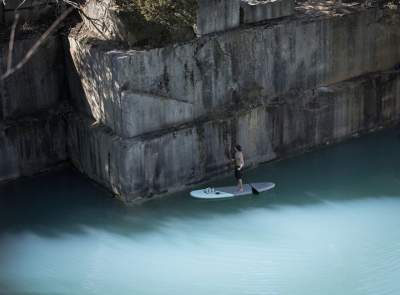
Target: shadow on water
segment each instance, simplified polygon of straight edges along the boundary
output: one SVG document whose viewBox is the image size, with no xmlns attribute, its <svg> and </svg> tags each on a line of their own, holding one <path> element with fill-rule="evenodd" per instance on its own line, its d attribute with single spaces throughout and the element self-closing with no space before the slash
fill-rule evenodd
<svg viewBox="0 0 400 295">
<path fill-rule="evenodd" d="M 294 158 L 263 165 L 246 173 L 246 180 L 251 181 L 272 181 L 278 184 L 274 191 L 257 196 L 220 201 L 202 201 L 189 198 L 189 190 L 165 198 L 151 201 L 139 207 L 126 207 L 106 192 L 71 169 L 5 184 L 0 187 L 0 237 L 6 233 L 30 232 L 39 235 L 52 238 L 65 234 L 85 234 L 85 228 L 93 228 L 123 235 L 136 235 L 159 229 L 172 219 L 184 222 L 191 220 L 205 220 L 215 216 L 232 215 L 254 209 L 274 210 L 289 206 L 307 206 L 316 205 L 326 202 L 344 202 L 356 199 L 386 197 L 398 197 L 400 193 L 400 158 L 398 154 L 400 150 L 400 141 L 395 130 L 388 130 Z M 211 186 L 232 185 L 232 179 L 226 178 L 208 184 Z"/>
</svg>

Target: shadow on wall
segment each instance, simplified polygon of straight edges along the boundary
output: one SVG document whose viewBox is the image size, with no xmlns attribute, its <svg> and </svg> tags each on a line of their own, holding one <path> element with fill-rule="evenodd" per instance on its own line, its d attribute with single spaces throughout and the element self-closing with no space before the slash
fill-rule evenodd
<svg viewBox="0 0 400 295">
<path fill-rule="evenodd" d="M 126 207 L 107 193 L 71 169 L 60 171 L 54 174 L 20 180 L 0 187 L 0 237 L 6 233 L 30 232 L 50 238 L 56 238 L 65 234 L 84 235 L 87 228 L 92 228 L 126 236 L 145 234 L 168 226 L 170 219 L 179 220 L 183 223 L 193 220 L 207 220 L 216 216 L 237 214 L 254 209 L 263 209 L 269 211 L 278 211 L 289 206 L 301 207 L 340 202 L 345 205 L 347 201 L 360 199 L 382 197 L 399 197 L 400 171 L 399 173 L 400 160 L 397 153 L 400 148 L 400 139 L 395 129 L 377 133 L 317 152 L 304 155 L 296 158 L 274 163 L 246 172 L 247 181 L 273 181 L 278 184 L 277 189 L 264 195 L 239 199 L 207 202 L 195 200 L 188 197 L 188 190 L 165 199 L 155 200 L 138 207 Z M 208 184 L 212 186 L 223 185 L 232 185 L 233 180 L 229 178 Z"/>
<path fill-rule="evenodd" d="M 89 103 L 86 99 L 82 99 L 86 96 L 82 84 L 81 77 L 75 64 L 70 50 L 70 43 L 67 38 L 63 38 L 64 55 L 65 65 L 66 69 L 67 81 L 70 94 L 69 97 L 71 105 L 77 110 L 90 116 L 90 111 L 89 113 L 90 107 Z"/>
</svg>

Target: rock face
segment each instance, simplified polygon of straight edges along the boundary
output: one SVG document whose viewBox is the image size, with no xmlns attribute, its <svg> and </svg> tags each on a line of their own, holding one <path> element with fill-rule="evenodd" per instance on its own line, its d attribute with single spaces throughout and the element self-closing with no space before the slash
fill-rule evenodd
<svg viewBox="0 0 400 295">
<path fill-rule="evenodd" d="M 163 28 L 154 24 L 146 23 L 142 16 L 133 10 L 124 10 L 116 5 L 115 1 L 111 0 L 97 1 L 99 0 L 91 0 L 87 2 L 83 8 L 83 13 L 87 16 L 82 18 L 85 24 L 96 38 L 103 40 L 112 40 L 125 42 L 131 46 L 148 43 L 150 37 L 155 38 L 163 32 Z"/>
<path fill-rule="evenodd" d="M 51 38 L 24 69 L 6 81 L 0 99 L 0 181 L 34 173 L 48 168 L 69 158 L 80 171 L 107 187 L 126 202 L 136 202 L 155 195 L 173 191 L 231 170 L 231 147 L 239 142 L 243 146 L 248 167 L 341 140 L 361 132 L 368 131 L 400 120 L 400 72 L 395 66 L 400 63 L 400 14 L 386 10 L 357 8 L 340 14 L 310 16 L 300 12 L 292 16 L 267 22 L 263 25 L 248 25 L 221 33 L 204 36 L 190 42 L 176 44 L 162 48 L 143 50 L 115 49 L 115 41 L 83 39 L 72 33 L 63 47 L 57 38 Z M 214 22 L 201 22 L 204 34 L 238 26 L 239 1 L 205 0 L 200 16 L 213 16 Z M 22 54 L 31 41 L 23 40 L 16 43 L 17 56 Z M 5 69 L 5 43 L 0 51 L 0 68 Z M 68 106 L 63 107 L 68 96 L 74 112 Z M 61 47 L 68 48 L 68 54 L 63 56 Z M 68 88 L 64 73 L 66 68 L 68 73 Z"/>
<path fill-rule="evenodd" d="M 0 181 L 8 180 L 24 176 L 32 175 L 58 164 L 67 159 L 66 140 L 66 121 L 58 112 L 50 112 L 31 118 L 27 118 L 5 122 L 0 122 Z"/>
<path fill-rule="evenodd" d="M 84 23 L 92 32 L 97 38 L 105 40 L 114 40 L 130 42 L 129 37 L 129 27 L 124 25 L 119 17 L 118 10 L 115 4 L 112 0 L 107 0 L 101 1 L 93 0 L 87 2 L 83 8 L 83 12 L 87 17 L 82 17 Z"/>
<path fill-rule="evenodd" d="M 141 51 L 110 50 L 100 44 L 95 44 L 82 46 L 81 42 L 70 35 L 70 51 L 81 80 L 86 97 L 76 99 L 81 106 L 89 104 L 90 108 L 86 112 L 91 114 L 96 120 L 107 126 L 123 137 L 131 137 L 165 127 L 170 124 L 179 124 L 194 120 L 232 104 L 247 104 L 257 97 L 272 97 L 284 94 L 292 89 L 308 89 L 335 83 L 370 72 L 385 70 L 400 62 L 400 37 L 397 22 L 388 21 L 382 10 L 366 10 L 358 13 L 339 17 L 309 19 L 300 17 L 289 21 L 284 21 L 271 25 L 232 31 L 212 37 L 205 37 L 189 43 L 157 49 Z M 148 100 L 144 108 L 156 110 L 150 115 L 152 123 L 136 124 L 143 117 L 138 100 Z M 171 108 L 179 109 L 172 118 Z"/>
<path fill-rule="evenodd" d="M 243 146 L 249 166 L 303 151 L 321 145 L 341 140 L 359 132 L 367 131 L 398 120 L 400 113 L 400 74 L 396 72 L 384 72 L 400 62 L 400 35 L 397 28 L 399 18 L 397 14 L 371 9 L 344 16 L 305 18 L 300 15 L 261 26 L 235 30 L 212 36 L 206 36 L 188 43 L 153 50 L 110 50 L 101 43 L 84 44 L 71 34 L 69 41 L 73 64 L 79 74 L 84 95 L 76 93 L 73 100 L 81 114 L 70 115 L 68 130 L 68 149 L 74 165 L 91 178 L 104 185 L 126 202 L 134 202 L 150 196 L 182 188 L 187 185 L 230 171 L 230 147 L 238 142 Z"/>
<path fill-rule="evenodd" d="M 241 0 L 241 6 L 242 22 L 247 24 L 248 23 L 253 23 L 286 16 L 293 14 L 295 5 L 294 0 Z"/>
<path fill-rule="evenodd" d="M 240 0 L 199 0 L 199 7 L 197 19 L 197 30 L 199 35 L 203 35 L 212 33 L 217 32 L 225 31 L 234 28 L 238 27 L 240 24 Z"/>
<path fill-rule="evenodd" d="M 230 170 L 230 147 L 236 143 L 243 145 L 246 157 L 246 165 L 252 165 L 296 153 L 320 145 L 340 140 L 359 132 L 366 131 L 400 119 L 400 72 L 392 73 L 382 72 L 343 82 L 326 87 L 322 87 L 301 92 L 294 92 L 272 99 L 260 99 L 253 106 L 234 109 L 218 117 L 208 117 L 203 120 L 131 138 L 123 138 L 118 136 L 102 124 L 96 124 L 90 119 L 77 115 L 71 116 L 68 130 L 69 148 L 73 162 L 78 168 L 92 178 L 106 186 L 126 202 L 138 201 L 146 197 L 177 189 L 182 189 L 184 186 Z"/>
<path fill-rule="evenodd" d="M 4 88 L 0 98 L 0 120 L 19 118 L 29 115 L 51 108 L 57 107 L 61 100 L 66 100 L 68 95 L 63 86 L 67 85 L 63 70 L 64 72 L 63 48 L 59 38 L 55 37 L 50 37 L 47 41 L 28 63 L 17 72 L 4 81 Z M 14 61 L 19 61 L 24 57 L 26 53 L 33 45 L 36 40 L 35 38 L 19 40 L 15 43 L 13 53 Z M 8 42 L 0 44 L 0 72 L 4 73 L 6 69 L 6 63 L 8 52 Z"/>
<path fill-rule="evenodd" d="M 68 90 L 64 73 L 63 49 L 59 37 L 50 37 L 45 44 L 22 69 L 4 81 L 3 89 L 0 93 L 0 181 L 7 180 L 23 176 L 32 175 L 59 163 L 67 159 L 66 144 L 66 122 L 62 114 L 65 112 L 61 106 L 68 96 Z M 34 39 L 16 40 L 14 47 L 14 55 L 15 61 L 19 61 L 32 46 Z M 4 72 L 6 65 L 6 58 L 8 50 L 8 42 L 0 45 L 0 72 Z"/>
</svg>

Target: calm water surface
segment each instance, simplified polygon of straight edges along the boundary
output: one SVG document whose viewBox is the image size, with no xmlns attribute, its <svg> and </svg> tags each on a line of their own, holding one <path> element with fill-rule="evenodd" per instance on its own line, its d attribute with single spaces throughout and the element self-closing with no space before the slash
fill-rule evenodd
<svg viewBox="0 0 400 295">
<path fill-rule="evenodd" d="M 267 179 L 276 182 L 278 186 L 274 191 L 255 197 L 213 202 L 190 199 L 187 191 L 137 208 L 126 208 L 101 189 L 72 171 L 65 171 L 4 185 L 0 189 L 0 294 L 10 295 L 19 294 L 61 295 L 90 294 L 144 295 L 149 294 L 249 294 L 276 295 L 367 294 L 400 294 L 400 140 L 395 131 L 385 131 L 317 152 L 266 165 L 246 173 L 247 180 L 258 181 Z M 230 184 L 231 179 L 225 179 L 211 184 Z"/>
</svg>

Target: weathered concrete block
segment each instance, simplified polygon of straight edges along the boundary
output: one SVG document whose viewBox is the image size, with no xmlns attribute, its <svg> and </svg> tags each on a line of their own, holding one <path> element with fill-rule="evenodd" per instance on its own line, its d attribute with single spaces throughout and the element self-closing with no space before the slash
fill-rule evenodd
<svg viewBox="0 0 400 295">
<path fill-rule="evenodd" d="M 88 176 L 107 187 L 126 201 L 132 201 L 135 196 L 145 197 L 162 192 L 187 183 L 203 174 L 201 166 L 199 145 L 200 139 L 192 140 L 198 136 L 195 130 L 189 129 L 178 130 L 161 135 L 124 139 L 115 135 L 107 128 L 99 124 L 93 124 L 93 121 L 77 116 L 72 116 L 69 121 L 68 134 L 68 148 L 71 159 L 75 166 Z"/>
<path fill-rule="evenodd" d="M 130 137 L 154 130 L 165 128 L 172 124 L 181 124 L 195 117 L 194 95 L 185 96 L 189 86 L 180 89 L 181 82 L 190 78 L 189 65 L 182 63 L 177 66 L 175 57 L 169 57 L 164 54 L 166 64 L 170 62 L 170 66 L 166 67 L 163 63 L 158 63 L 164 51 L 157 49 L 153 49 L 161 55 L 155 59 L 152 54 L 147 55 L 146 61 L 138 69 L 134 61 L 132 69 L 136 74 L 130 76 L 121 84 L 116 82 L 115 75 L 120 75 L 121 66 L 131 62 L 130 57 L 135 58 L 136 51 L 132 51 L 126 56 L 120 56 L 118 51 L 110 52 L 106 60 L 100 61 L 103 56 L 94 48 L 83 48 L 72 38 L 69 43 L 72 58 L 74 65 L 67 64 L 72 71 L 69 75 L 69 80 L 72 90 L 73 102 L 81 112 L 89 114 L 96 119 L 104 123 L 122 136 Z M 88 64 L 84 64 L 81 55 L 93 54 L 94 59 L 87 60 Z M 167 89 L 177 89 L 180 94 L 173 96 Z M 147 78 L 140 73 L 146 69 L 152 72 Z M 107 68 L 114 58 L 117 63 L 113 68 Z M 158 75 L 157 82 L 149 77 L 154 74 Z M 80 95 L 80 91 L 74 91 L 83 87 L 85 95 Z M 184 48 L 176 54 L 187 55 Z M 84 72 L 87 68 L 91 68 L 91 72 Z M 77 77 L 80 78 L 81 85 L 79 85 Z M 169 79 L 172 74 L 175 79 Z M 105 90 L 99 92 L 100 87 Z M 140 79 L 140 84 L 135 80 Z M 73 71 L 78 72 L 76 76 Z M 104 77 L 99 81 L 100 76 Z M 152 113 L 148 113 L 151 109 Z"/>
<path fill-rule="evenodd" d="M 199 0 L 199 8 L 197 18 L 197 30 L 199 35 L 203 35 L 211 33 L 223 31 L 238 27 L 240 24 L 240 0 Z"/>
<path fill-rule="evenodd" d="M 273 99 L 260 99 L 246 109 L 232 109 L 217 116 L 175 128 L 166 129 L 129 139 L 120 138 L 108 128 L 101 124 L 94 124 L 91 120 L 76 116 L 71 117 L 68 129 L 68 144 L 71 158 L 76 166 L 90 177 L 106 186 L 127 202 L 137 201 L 152 195 L 183 188 L 184 186 L 231 170 L 230 149 L 235 143 L 243 145 L 247 166 L 286 156 L 324 144 L 342 140 L 356 133 L 373 129 L 400 119 L 400 72 L 375 74 L 325 87 L 299 92 L 291 92 Z"/>
<path fill-rule="evenodd" d="M 262 26 L 236 30 L 184 44 L 149 50 L 110 50 L 98 44 L 84 44 L 70 36 L 70 51 L 76 68 L 80 76 L 85 95 L 78 98 L 82 101 L 81 106 L 89 105 L 88 113 L 123 137 L 146 133 L 148 129 L 135 129 L 123 127 L 124 121 L 119 118 L 121 113 L 121 94 L 128 89 L 132 93 L 145 93 L 155 97 L 164 97 L 174 101 L 188 102 L 193 105 L 193 113 L 184 107 L 184 115 L 176 117 L 175 123 L 186 121 L 190 112 L 193 120 L 230 105 L 239 103 L 248 104 L 258 97 L 272 97 L 285 94 L 292 89 L 304 90 L 338 82 L 370 72 L 380 71 L 391 67 L 400 62 L 399 15 L 388 11 L 369 9 L 338 17 L 317 17 L 313 19 L 298 16 L 289 22 L 278 22 L 268 27 Z M 159 117 L 163 117 L 162 99 L 158 100 L 160 108 Z M 164 120 L 159 120 L 159 129 L 164 128 Z"/>
<path fill-rule="evenodd" d="M 68 96 L 66 76 L 64 72 L 63 49 L 59 37 L 50 36 L 46 42 L 41 46 L 27 64 L 4 81 L 4 91 L 0 93 L 0 120 L 14 118 L 18 118 L 38 112 L 57 105 Z M 13 55 L 14 59 L 14 63 L 21 60 L 36 40 L 34 37 L 29 39 L 17 40 L 14 45 L 14 50 Z M 0 72 L 5 73 L 8 53 L 8 42 L 0 43 Z"/>
<path fill-rule="evenodd" d="M 124 91 L 121 95 L 121 111 L 119 120 L 115 123 L 121 125 L 117 129 L 121 130 L 123 134 L 128 134 L 130 137 L 153 131 L 159 130 L 160 128 L 167 128 L 173 125 L 189 121 L 193 118 L 193 104 L 186 101 L 178 101 L 165 97 L 155 96 L 150 94 L 126 92 Z"/>
<path fill-rule="evenodd" d="M 66 142 L 66 123 L 61 114 L 56 114 L 48 113 L 36 118 L 26 118 L 22 120 L 7 122 L 0 122 L 0 181 L 8 180 L 23 176 L 27 176 L 32 175 L 66 160 L 67 159 Z"/>
<path fill-rule="evenodd" d="M 294 14 L 295 0 L 241 0 L 241 18 L 243 23 L 253 23 L 262 21 L 270 19 L 278 18 Z"/>
</svg>

